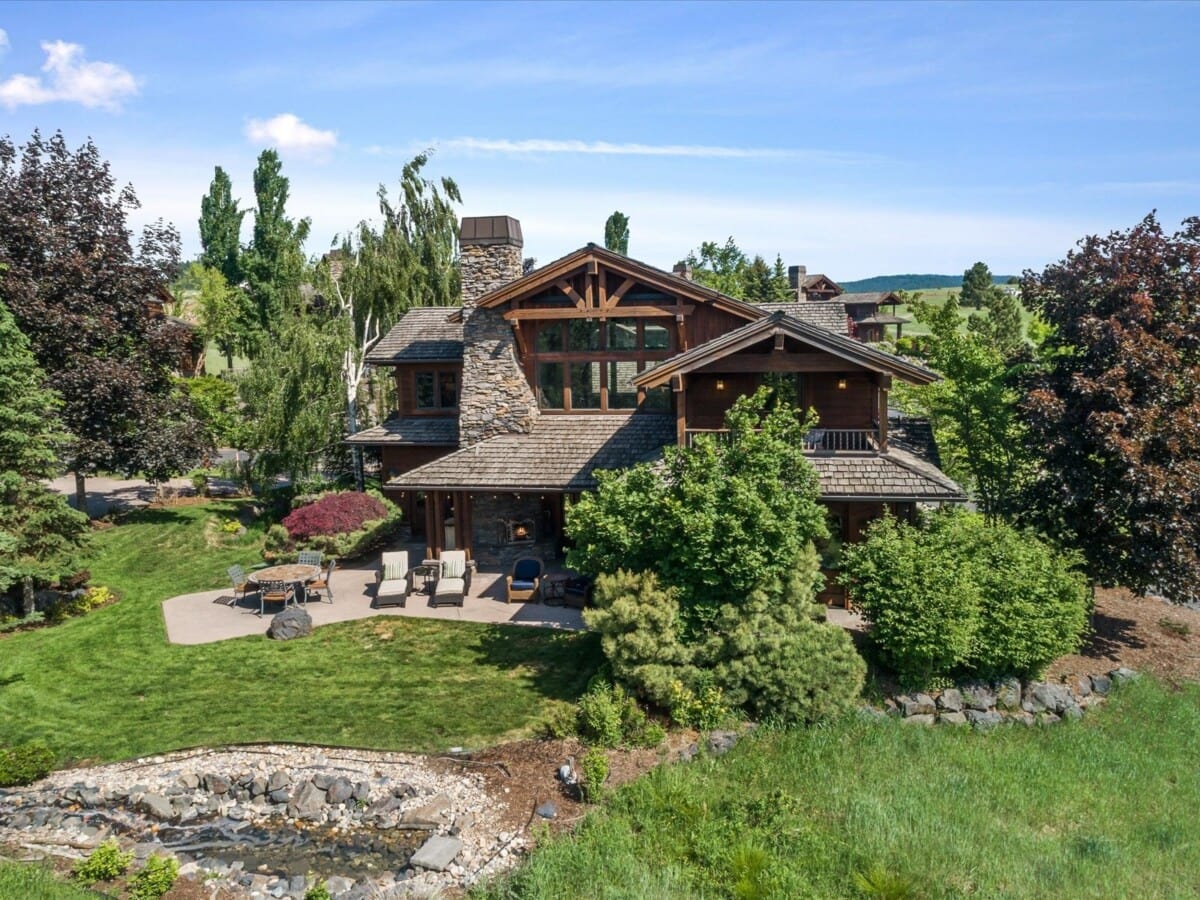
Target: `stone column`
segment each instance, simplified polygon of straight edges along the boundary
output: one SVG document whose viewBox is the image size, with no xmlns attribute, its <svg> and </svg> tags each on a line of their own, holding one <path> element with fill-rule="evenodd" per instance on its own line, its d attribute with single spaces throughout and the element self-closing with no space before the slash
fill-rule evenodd
<svg viewBox="0 0 1200 900">
<path fill-rule="evenodd" d="M 460 399 L 460 446 L 466 447 L 499 433 L 531 431 L 538 414 L 537 403 L 518 360 L 512 327 L 503 317 L 503 310 L 477 308 L 478 299 L 521 277 L 523 241 L 519 222 L 509 216 L 464 218 L 460 231 L 460 264 L 464 329 L 464 356 Z"/>
</svg>

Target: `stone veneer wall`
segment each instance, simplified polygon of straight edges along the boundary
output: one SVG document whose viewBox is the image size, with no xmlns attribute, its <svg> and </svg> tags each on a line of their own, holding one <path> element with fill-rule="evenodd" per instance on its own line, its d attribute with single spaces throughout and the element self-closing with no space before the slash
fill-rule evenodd
<svg viewBox="0 0 1200 900">
<path fill-rule="evenodd" d="M 464 244 L 460 248 L 464 326 L 464 351 L 461 394 L 459 399 L 460 419 L 460 446 L 467 447 L 495 434 L 531 431 L 538 414 L 536 399 L 517 360 L 512 326 L 504 319 L 500 310 L 475 308 L 477 298 L 522 276 L 522 247 L 511 243 Z"/>
<path fill-rule="evenodd" d="M 475 494 L 473 498 L 472 517 L 472 556 L 481 565 L 509 569 L 515 560 L 524 557 L 535 557 L 547 562 L 555 557 L 555 539 L 553 534 L 544 533 L 541 515 L 541 501 L 539 495 Z M 535 540 L 527 543 L 510 543 L 506 540 L 504 519 L 531 521 L 534 525 Z"/>
</svg>

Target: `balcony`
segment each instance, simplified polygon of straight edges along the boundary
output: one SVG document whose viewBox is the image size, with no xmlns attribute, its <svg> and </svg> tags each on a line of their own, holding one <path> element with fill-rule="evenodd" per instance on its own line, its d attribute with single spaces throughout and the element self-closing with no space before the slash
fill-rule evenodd
<svg viewBox="0 0 1200 900">
<path fill-rule="evenodd" d="M 819 454 L 834 453 L 876 453 L 880 451 L 879 434 L 877 428 L 813 428 L 806 434 L 803 448 L 805 453 Z M 728 440 L 729 430 L 723 429 L 686 429 L 685 434 L 685 445 L 691 447 L 699 436 L 708 435 L 718 442 Z"/>
</svg>

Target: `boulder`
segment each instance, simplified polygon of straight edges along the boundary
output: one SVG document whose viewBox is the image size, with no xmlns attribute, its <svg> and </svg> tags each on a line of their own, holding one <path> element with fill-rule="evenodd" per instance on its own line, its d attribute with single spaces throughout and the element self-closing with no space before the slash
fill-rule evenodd
<svg viewBox="0 0 1200 900">
<path fill-rule="evenodd" d="M 463 846 L 463 842 L 455 838 L 435 835 L 431 837 L 415 852 L 410 860 L 410 866 L 441 872 L 447 869 L 461 850 Z"/>
<path fill-rule="evenodd" d="M 722 755 L 728 752 L 736 743 L 738 739 L 738 733 L 731 731 L 717 730 L 710 733 L 707 741 L 707 745 L 709 753 L 716 756 Z"/>
<path fill-rule="evenodd" d="M 902 696 L 898 698 L 903 716 L 907 718 L 916 716 L 931 715 L 935 713 L 936 707 L 932 698 L 928 694 L 920 693 L 913 696 Z"/>
<path fill-rule="evenodd" d="M 190 772 L 184 772 L 176 779 L 176 784 L 184 790 L 194 790 L 198 788 L 200 783 L 200 778 L 196 773 Z"/>
<path fill-rule="evenodd" d="M 942 692 L 937 699 L 937 705 L 939 709 L 951 712 L 961 712 L 964 703 L 962 694 L 957 688 L 950 688 Z"/>
<path fill-rule="evenodd" d="M 325 792 L 318 788 L 312 781 L 304 781 L 294 793 L 289 801 L 287 810 L 290 817 L 296 818 L 319 819 L 325 805 Z"/>
<path fill-rule="evenodd" d="M 289 640 L 310 635 L 313 629 L 312 618 L 306 611 L 297 607 L 289 607 L 273 617 L 267 632 L 268 637 L 277 640 Z"/>
<path fill-rule="evenodd" d="M 138 808 L 146 814 L 155 818 L 166 820 L 173 818 L 176 814 L 176 810 L 164 795 L 156 793 L 145 793 L 138 804 Z"/>
<path fill-rule="evenodd" d="M 355 783 L 352 795 L 355 801 L 365 801 L 369 798 L 370 790 L 369 782 L 361 781 Z"/>
<path fill-rule="evenodd" d="M 1073 720 L 1078 720 L 1082 718 L 1083 712 L 1079 707 L 1075 705 L 1067 706 L 1063 711 L 1063 718 Z"/>
<path fill-rule="evenodd" d="M 281 770 L 276 770 L 272 774 L 268 783 L 268 791 L 275 791 L 290 787 L 292 780 L 291 776 L 287 771 Z"/>
<path fill-rule="evenodd" d="M 1140 675 L 1135 671 L 1126 667 L 1122 666 L 1110 672 L 1109 676 L 1114 684 L 1120 684 L 1137 679 Z"/>
<path fill-rule="evenodd" d="M 998 713 L 994 711 L 983 711 L 975 709 L 968 709 L 965 713 L 966 720 L 974 727 L 979 730 L 989 730 L 1000 724 L 1003 720 L 1002 716 Z"/>
<path fill-rule="evenodd" d="M 231 787 L 230 779 L 222 775 L 211 773 L 204 776 L 204 781 L 205 789 L 211 793 L 217 795 L 223 795 L 228 793 Z"/>
<path fill-rule="evenodd" d="M 451 808 L 451 801 L 445 794 L 438 794 L 421 806 L 405 812 L 401 817 L 401 823 L 406 825 L 425 826 L 431 826 L 435 827 L 444 823 L 449 819 Z"/>
<path fill-rule="evenodd" d="M 1061 713 L 1070 706 L 1074 706 L 1075 702 L 1069 688 L 1063 684 L 1038 683 L 1032 687 L 1031 698 L 1035 712 L 1044 710 L 1055 713 Z"/>
<path fill-rule="evenodd" d="M 327 802 L 330 804 L 344 804 L 352 798 L 354 789 L 350 780 L 344 777 L 338 777 L 329 786 L 327 792 Z"/>
<path fill-rule="evenodd" d="M 907 725 L 933 725 L 936 720 L 936 716 L 932 714 L 916 714 L 918 715 L 905 716 L 901 721 Z"/>
<path fill-rule="evenodd" d="M 353 879 L 334 875 L 325 880 L 325 886 L 331 896 L 336 897 L 350 890 L 356 884 Z"/>
<path fill-rule="evenodd" d="M 1084 698 L 1089 697 L 1092 693 L 1092 686 L 1090 677 L 1086 676 L 1079 676 L 1071 679 L 1071 686 L 1075 694 L 1080 698 Z"/>
<path fill-rule="evenodd" d="M 1021 704 L 1022 694 L 1021 682 L 1016 677 L 1007 677 L 997 682 L 995 686 L 996 706 L 1001 709 L 1011 711 L 1019 709 Z"/>
<path fill-rule="evenodd" d="M 996 704 L 996 697 L 990 685 L 978 682 L 971 682 L 961 686 L 961 690 L 965 705 L 970 709 L 983 712 L 993 709 Z"/>
<path fill-rule="evenodd" d="M 250 783 L 248 791 L 250 797 L 256 798 L 265 794 L 268 790 L 268 781 L 261 777 L 256 777 Z"/>
<path fill-rule="evenodd" d="M 552 819 L 556 817 L 557 813 L 557 807 L 552 801 L 547 801 L 536 807 L 536 814 L 545 819 Z"/>
<path fill-rule="evenodd" d="M 1102 696 L 1107 695 L 1111 688 L 1111 679 L 1106 675 L 1101 674 L 1089 676 L 1093 693 Z"/>
<path fill-rule="evenodd" d="M 312 776 L 312 783 L 322 790 L 328 790 L 330 786 L 335 782 L 336 776 L 326 773 L 317 773 Z"/>
<path fill-rule="evenodd" d="M 967 719 L 963 712 L 955 710 L 949 710 L 941 713 L 938 718 L 938 724 L 945 725 L 967 725 Z"/>
</svg>

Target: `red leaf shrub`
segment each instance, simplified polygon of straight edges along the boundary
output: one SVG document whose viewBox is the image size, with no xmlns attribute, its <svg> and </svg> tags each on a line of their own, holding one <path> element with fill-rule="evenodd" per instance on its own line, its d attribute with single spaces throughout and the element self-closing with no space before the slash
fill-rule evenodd
<svg viewBox="0 0 1200 900">
<path fill-rule="evenodd" d="M 385 518 L 388 514 L 388 507 L 381 501 L 367 493 L 351 492 L 326 494 L 313 503 L 296 509 L 283 519 L 282 523 L 293 540 L 305 540 L 314 536 L 347 534 L 360 530 L 366 522 Z"/>
</svg>

